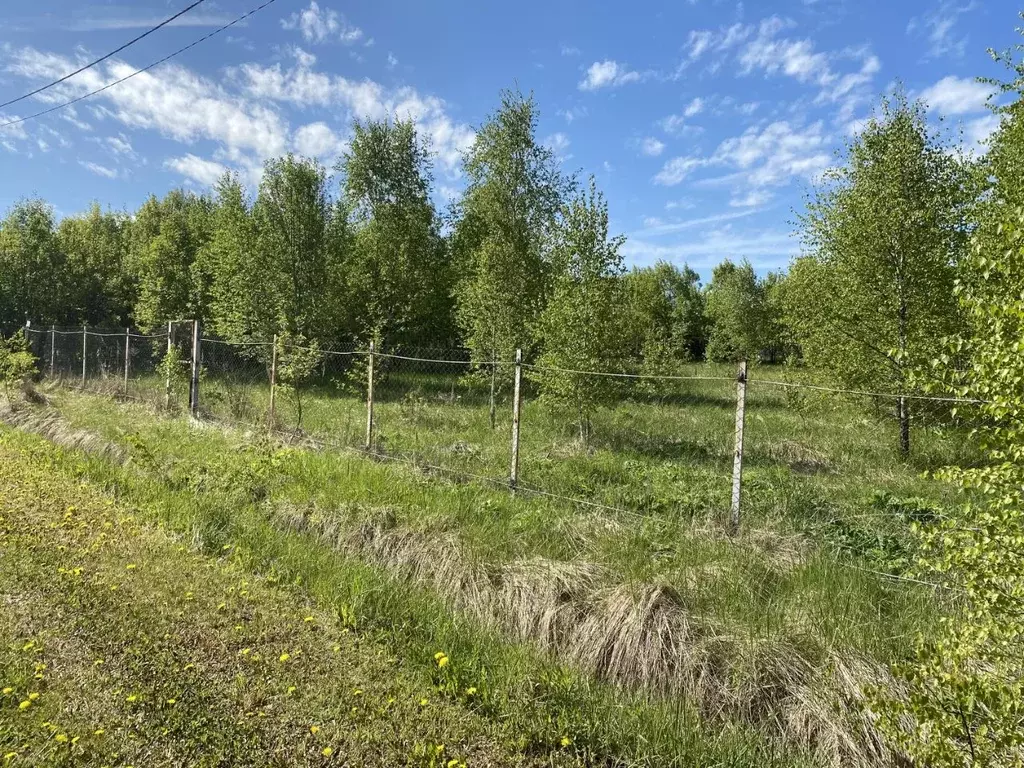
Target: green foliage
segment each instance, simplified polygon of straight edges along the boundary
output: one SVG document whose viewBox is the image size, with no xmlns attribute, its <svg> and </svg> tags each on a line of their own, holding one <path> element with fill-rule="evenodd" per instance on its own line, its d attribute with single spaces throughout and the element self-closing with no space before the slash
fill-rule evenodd
<svg viewBox="0 0 1024 768">
<path fill-rule="evenodd" d="M 806 361 L 829 372 L 843 387 L 897 394 L 912 392 L 911 373 L 924 367 L 942 351 L 942 338 L 959 330 L 961 318 L 953 290 L 957 264 L 963 259 L 967 236 L 966 218 L 973 195 L 971 163 L 945 147 L 927 125 L 923 108 L 900 95 L 882 102 L 880 114 L 871 120 L 849 147 L 845 165 L 830 172 L 801 221 L 806 254 L 792 265 L 785 294 L 787 316 Z M 909 430 L 909 409 L 900 410 L 901 430 Z"/>
<path fill-rule="evenodd" d="M 622 350 L 625 357 L 642 360 L 647 364 L 645 349 L 660 349 L 677 361 L 703 360 L 707 339 L 708 326 L 705 314 L 705 296 L 700 286 L 699 275 L 687 266 L 680 267 L 660 260 L 653 267 L 635 268 L 623 276 L 625 298 L 628 303 L 627 311 L 621 312 L 624 329 Z"/>
<path fill-rule="evenodd" d="M 758 359 L 764 350 L 778 345 L 779 321 L 773 314 L 767 295 L 767 283 L 758 278 L 751 264 L 745 260 L 739 266 L 727 260 L 716 266 L 707 290 L 706 311 L 711 328 L 707 343 L 706 356 L 709 361 L 722 362 L 733 362 L 745 359 L 753 361 Z"/>
<path fill-rule="evenodd" d="M 588 371 L 611 371 L 616 365 L 618 325 L 616 311 L 621 292 L 622 258 L 619 251 L 624 238 L 619 236 L 609 239 L 607 204 L 591 176 L 589 191 L 580 194 L 566 205 L 553 233 L 552 250 L 553 276 L 551 295 L 538 320 L 537 336 L 545 349 L 538 362 L 543 367 Z M 578 415 L 581 439 L 588 439 L 592 409 L 607 399 L 614 385 L 612 378 L 551 370 L 536 372 L 543 398 Z"/>
<path fill-rule="evenodd" d="M 459 271 L 457 317 L 475 361 L 499 359 L 509 361 L 518 346 L 530 354 L 536 344 L 532 332 L 549 297 L 551 267 L 547 250 L 558 213 L 575 183 L 561 174 L 554 153 L 536 140 L 537 110 L 534 100 L 518 93 L 504 92 L 500 109 L 483 124 L 463 163 L 469 186 L 457 207 L 452 247 Z"/>
<path fill-rule="evenodd" d="M 177 345 L 171 345 L 164 353 L 156 368 L 161 381 L 170 386 L 171 402 L 176 402 L 179 397 L 187 393 L 190 383 L 190 375 L 187 362 L 180 349 Z"/>
<path fill-rule="evenodd" d="M 211 236 L 211 218 L 212 204 L 209 199 L 179 190 L 172 190 L 162 201 L 151 195 L 137 213 L 131 229 L 128 257 L 138 280 L 138 295 L 134 309 L 135 322 L 142 328 L 153 329 L 170 320 L 206 317 L 207 285 L 200 254 Z"/>
<path fill-rule="evenodd" d="M 8 400 L 11 401 L 12 389 L 24 387 L 28 381 L 36 372 L 36 359 L 29 347 L 23 331 L 19 331 L 6 340 L 0 337 L 0 383 Z"/>
<path fill-rule="evenodd" d="M 29 319 L 44 323 L 52 323 L 64 319 L 66 310 L 61 290 L 53 290 L 68 278 L 64 271 L 64 258 L 57 245 L 54 235 L 54 213 L 52 207 L 42 200 L 32 199 L 17 202 L 0 223 L 0 325 L 19 326 Z"/>
<path fill-rule="evenodd" d="M 276 383 L 279 391 L 292 396 L 296 409 L 296 429 L 301 428 L 303 413 L 302 388 L 322 361 L 323 354 L 317 341 L 308 339 L 298 334 L 286 334 L 278 336 Z"/>
<path fill-rule="evenodd" d="M 452 305 L 453 275 L 429 193 L 431 181 L 431 158 L 427 144 L 418 136 L 413 121 L 387 120 L 355 124 L 350 147 L 337 167 L 342 176 L 343 207 L 349 212 L 353 243 L 344 267 L 348 301 L 353 310 L 348 322 L 355 336 L 372 336 L 387 344 L 410 342 L 430 343 L 452 338 Z"/>
</svg>

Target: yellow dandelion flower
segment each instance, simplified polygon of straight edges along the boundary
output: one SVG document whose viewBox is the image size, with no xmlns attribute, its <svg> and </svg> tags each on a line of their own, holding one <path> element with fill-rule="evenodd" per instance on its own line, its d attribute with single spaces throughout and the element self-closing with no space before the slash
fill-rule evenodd
<svg viewBox="0 0 1024 768">
<path fill-rule="evenodd" d="M 126 565 L 126 570 L 134 570 L 137 568 L 137 564 L 133 563 L 130 563 Z"/>
<path fill-rule="evenodd" d="M 437 662 L 438 661 L 447 655 L 442 651 L 438 652 L 434 654 L 434 658 Z"/>
<path fill-rule="evenodd" d="M 569 747 L 572 743 L 572 739 L 567 736 L 563 736 L 560 742 L 562 747 Z"/>
<path fill-rule="evenodd" d="M 335 644 L 333 647 L 333 652 L 335 653 L 339 653 L 341 649 L 340 645 Z"/>
<path fill-rule="evenodd" d="M 251 648 L 243 648 L 239 653 L 240 655 L 245 656 L 249 655 L 251 652 Z"/>
<path fill-rule="evenodd" d="M 333 753 L 333 749 L 330 747 L 325 747 L 322 751 L 322 755 L 326 757 L 330 757 Z"/>
<path fill-rule="evenodd" d="M 171 706 L 173 706 L 177 703 L 175 698 L 169 698 L 171 699 L 167 699 L 167 704 Z"/>
<path fill-rule="evenodd" d="M 477 692 L 477 688 L 475 687 L 470 687 L 466 689 L 466 693 L 468 696 L 472 696 L 476 694 Z"/>
<path fill-rule="evenodd" d="M 106 730 L 101 728 L 95 730 L 94 733 L 95 736 L 100 736 L 104 735 L 105 731 Z"/>
<path fill-rule="evenodd" d="M 279 657 L 279 662 L 284 663 L 288 661 L 291 657 L 289 653 L 285 652 L 286 653 L 282 653 Z"/>
<path fill-rule="evenodd" d="M 138 696 L 134 694 L 132 694 L 127 697 L 127 702 L 132 703 L 136 702 L 138 700 Z"/>
<path fill-rule="evenodd" d="M 315 620 L 313 616 L 308 616 L 303 619 L 304 622 L 309 623 L 314 621 Z"/>
<path fill-rule="evenodd" d="M 314 725 L 310 727 L 310 732 L 314 735 L 318 734 L 321 729 L 318 725 Z"/>
<path fill-rule="evenodd" d="M 8 695 L 12 693 L 13 693 L 14 689 L 10 687 L 7 687 L 2 690 L 3 695 Z"/>
<path fill-rule="evenodd" d="M 419 702 L 419 706 L 421 707 L 425 707 L 429 704 L 429 699 L 427 698 L 421 698 Z"/>
<path fill-rule="evenodd" d="M 60 743 L 66 743 L 70 738 L 65 734 L 62 733 L 55 736 L 55 740 Z"/>
<path fill-rule="evenodd" d="M 296 686 L 290 686 L 287 690 L 287 695 L 291 695 L 296 692 L 297 689 Z"/>
<path fill-rule="evenodd" d="M 437 660 L 438 667 L 443 668 L 448 665 L 449 659 L 446 655 Z"/>
<path fill-rule="evenodd" d="M 32 702 L 28 700 L 23 700 L 19 705 L 19 709 L 23 711 L 28 709 L 32 706 Z"/>
<path fill-rule="evenodd" d="M 31 701 L 36 701 L 40 696 L 41 695 L 37 692 L 33 692 L 28 695 L 28 699 Z"/>
</svg>

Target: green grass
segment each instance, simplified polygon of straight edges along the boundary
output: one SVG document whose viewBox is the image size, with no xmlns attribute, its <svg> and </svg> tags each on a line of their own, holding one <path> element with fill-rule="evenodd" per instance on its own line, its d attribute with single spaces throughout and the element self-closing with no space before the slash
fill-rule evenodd
<svg viewBox="0 0 1024 768">
<path fill-rule="evenodd" d="M 148 407 L 87 396 L 55 396 L 70 423 L 122 446 L 130 457 L 127 467 L 88 461 L 96 479 L 145 498 L 162 520 L 213 551 L 227 543 L 257 572 L 285 573 L 327 604 L 343 607 L 401 657 L 429 661 L 435 647 L 457 648 L 469 679 L 488 679 L 489 714 L 549 750 L 561 736 L 552 723 L 572 723 L 574 743 L 591 758 L 614 758 L 628 764 L 768 764 L 884 762 L 885 753 L 857 741 L 859 685 L 885 679 L 884 665 L 906 653 L 916 632 L 928 632 L 941 607 L 929 589 L 888 579 L 912 553 L 907 523 L 952 500 L 948 489 L 921 476 L 921 470 L 962 459 L 960 435 L 918 429 L 913 462 L 898 461 L 890 430 L 849 405 L 808 401 L 753 383 L 750 389 L 743 533 L 734 539 L 724 533 L 732 443 L 732 385 L 701 382 L 662 400 L 637 394 L 596 416 L 594 444 L 581 447 L 569 422 L 530 397 L 524 411 L 524 477 L 532 486 L 621 508 L 599 509 L 507 490 L 362 456 L 264 444 L 258 436 L 163 418 Z M 377 415 L 388 454 L 497 477 L 507 472 L 508 425 L 488 426 L 486 392 L 452 376 L 393 376 L 379 391 Z M 323 390 L 304 393 L 304 432 L 356 444 L 363 424 L 365 407 L 358 397 Z M 215 416 L 261 420 L 265 388 L 253 385 L 245 398 L 230 398 L 224 379 L 204 381 L 204 404 Z"/>
<path fill-rule="evenodd" d="M 286 766 L 397 765 L 575 764 L 579 759 L 571 745 L 554 747 L 543 755 L 524 755 L 516 744 L 516 735 L 480 714 L 476 694 L 452 686 L 448 664 L 398 662 L 379 641 L 352 632 L 333 612 L 310 602 L 303 591 L 274 578 L 254 578 L 228 545 L 213 557 L 198 554 L 93 483 L 81 480 L 76 461 L 54 447 L 0 431 L 0 591 L 4 596 L 0 627 L 0 765 Z"/>
</svg>

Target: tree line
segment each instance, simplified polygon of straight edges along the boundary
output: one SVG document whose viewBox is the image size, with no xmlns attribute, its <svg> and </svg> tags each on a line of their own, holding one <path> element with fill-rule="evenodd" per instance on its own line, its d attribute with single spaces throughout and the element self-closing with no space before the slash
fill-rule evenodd
<svg viewBox="0 0 1024 768">
<path fill-rule="evenodd" d="M 787 271 L 758 275 L 749 261 L 720 263 L 705 286 L 691 267 L 664 262 L 626 270 L 621 254 L 623 238 L 609 233 L 607 203 L 592 177 L 582 184 L 537 137 L 538 109 L 532 97 L 505 91 L 463 158 L 465 191 L 443 212 L 433 205 L 432 150 L 413 122 L 388 119 L 354 123 L 350 147 L 330 172 L 316 161 L 292 155 L 268 161 L 253 193 L 229 172 L 206 195 L 175 189 L 161 198 L 151 195 L 135 213 L 104 210 L 96 203 L 86 213 L 57 220 L 51 206 L 39 198 L 18 202 L 0 222 L 0 325 L 133 325 L 147 330 L 174 319 L 200 319 L 208 331 L 233 343 L 277 337 L 308 346 L 328 347 L 346 342 L 469 348 L 474 361 L 511 360 L 516 349 L 549 369 L 670 372 L 686 361 L 799 360 L 826 372 L 841 387 L 907 397 L 928 390 L 928 368 L 965 324 L 955 285 L 992 182 L 986 159 L 966 155 L 928 125 L 924 107 L 899 92 L 885 99 L 811 197 L 798 223 L 803 249 Z M 546 397 L 579 413 L 583 426 L 590 411 L 611 395 L 613 384 L 552 372 L 539 378 Z M 903 450 L 909 451 L 909 424 L 934 415 L 900 396 L 891 412 L 900 421 Z M 949 364 L 968 364 L 964 353 Z"/>
</svg>

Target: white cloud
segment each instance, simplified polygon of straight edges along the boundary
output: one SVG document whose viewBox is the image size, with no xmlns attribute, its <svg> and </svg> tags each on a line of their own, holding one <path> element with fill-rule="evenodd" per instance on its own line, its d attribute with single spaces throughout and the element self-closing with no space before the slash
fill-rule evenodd
<svg viewBox="0 0 1024 768">
<path fill-rule="evenodd" d="M 960 4 L 954 0 L 942 0 L 933 9 L 911 19 L 907 27 L 907 33 L 925 37 L 929 45 L 928 56 L 932 58 L 940 57 L 948 54 L 957 57 L 962 57 L 965 53 L 968 40 L 967 36 L 959 36 L 956 31 L 957 17 L 974 9 L 977 5 L 973 0 Z"/>
<path fill-rule="evenodd" d="M 674 233 L 711 224 L 717 224 L 747 217 L 759 212 L 755 210 L 743 210 L 727 212 L 689 219 L 665 222 L 655 217 L 644 220 L 645 229 L 636 234 L 640 236 L 656 236 Z"/>
<path fill-rule="evenodd" d="M 74 20 L 66 24 L 63 28 L 70 31 L 82 32 L 116 30 L 125 29 L 148 29 L 161 23 L 164 20 L 156 17 L 141 17 L 112 16 L 104 18 L 85 18 Z M 193 13 L 182 16 L 167 24 L 168 27 L 220 27 L 232 22 L 232 16 L 211 14 Z"/>
<path fill-rule="evenodd" d="M 704 108 L 705 104 L 703 99 L 699 97 L 696 97 L 690 101 L 683 111 L 683 116 L 687 118 L 692 117 L 700 113 Z"/>
<path fill-rule="evenodd" d="M 558 110 L 556 114 L 564 118 L 566 122 L 570 124 L 576 120 L 587 115 L 588 111 L 586 107 L 582 106 L 578 106 L 562 110 Z"/>
<path fill-rule="evenodd" d="M 686 198 L 666 202 L 665 207 L 666 210 L 691 209 L 695 207 L 695 203 L 691 200 Z"/>
<path fill-rule="evenodd" d="M 968 149 L 975 150 L 982 147 L 989 138 L 999 127 L 1002 119 L 1000 115 L 995 114 L 991 114 L 986 116 L 969 121 L 964 126 L 964 142 Z"/>
<path fill-rule="evenodd" d="M 204 186 L 211 186 L 215 183 L 228 171 L 227 167 L 219 163 L 199 157 L 190 153 L 183 156 L 166 160 L 164 166 L 171 169 Z"/>
<path fill-rule="evenodd" d="M 723 184 L 740 186 L 747 196 L 766 187 L 781 186 L 798 177 L 813 181 L 831 164 L 830 137 L 824 133 L 823 125 L 820 121 L 803 128 L 795 128 L 785 121 L 778 121 L 761 128 L 754 126 L 742 134 L 722 141 L 710 157 L 693 156 L 677 157 L 668 161 L 653 180 L 655 184 L 669 186 L 680 184 L 695 171 L 704 167 L 732 167 L 735 172 L 720 178 Z M 707 184 L 717 180 L 704 180 Z"/>
<path fill-rule="evenodd" d="M 389 52 L 387 58 L 387 65 L 389 69 L 393 69 L 397 66 L 399 62 L 396 56 Z"/>
<path fill-rule="evenodd" d="M 638 238 L 631 238 L 623 245 L 622 252 L 628 263 L 642 265 L 651 264 L 660 259 L 677 263 L 686 262 L 691 266 L 706 273 L 725 258 L 736 259 L 749 258 L 757 269 L 770 269 L 785 266 L 798 250 L 798 243 L 789 233 L 771 230 L 758 231 L 747 233 L 736 233 L 729 229 L 717 229 L 705 233 L 699 238 L 688 237 L 677 243 L 665 245 L 654 244 Z"/>
<path fill-rule="evenodd" d="M 296 61 L 294 66 L 284 70 L 279 63 L 267 68 L 254 63 L 243 65 L 233 74 L 248 95 L 257 99 L 291 103 L 304 107 L 340 107 L 347 111 L 349 118 L 379 120 L 389 117 L 415 120 L 420 130 L 429 137 L 441 168 L 450 174 L 457 174 L 461 153 L 471 147 L 475 134 L 468 125 L 454 122 L 446 111 L 445 102 L 436 96 L 424 96 L 408 86 L 389 89 L 369 79 L 358 81 L 313 70 L 315 58 L 300 50 L 294 52 Z"/>
<path fill-rule="evenodd" d="M 134 157 L 135 153 L 131 143 L 127 136 L 122 133 L 118 136 L 109 136 L 105 138 L 104 142 L 115 154 L 124 155 L 128 157 Z"/>
<path fill-rule="evenodd" d="M 570 145 L 570 141 L 566 134 L 561 132 L 556 132 L 543 139 L 542 144 L 553 152 L 558 159 L 562 162 L 569 160 L 573 156 L 566 153 Z"/>
<path fill-rule="evenodd" d="M 773 196 L 771 192 L 763 189 L 756 189 L 738 197 L 731 198 L 729 203 L 730 207 L 746 208 L 762 206 L 770 202 Z"/>
<path fill-rule="evenodd" d="M 672 186 L 680 183 L 695 170 L 707 164 L 706 158 L 692 157 L 676 157 L 667 162 L 654 178 L 656 184 L 667 186 Z"/>
<path fill-rule="evenodd" d="M 109 179 L 117 178 L 118 172 L 114 169 L 89 161 L 79 161 L 79 164 L 91 172 Z"/>
<path fill-rule="evenodd" d="M 584 78 L 578 85 L 580 90 L 589 91 L 597 90 L 604 87 L 615 87 L 640 80 L 641 76 L 638 72 L 630 70 L 625 65 L 621 65 L 614 60 L 605 60 L 600 62 L 594 62 L 588 69 Z"/>
<path fill-rule="evenodd" d="M 574 46 L 565 45 L 563 44 L 560 50 L 562 56 L 577 56 L 581 54 L 580 49 Z"/>
<path fill-rule="evenodd" d="M 653 137 L 646 137 L 639 142 L 639 149 L 642 154 L 651 157 L 656 157 L 660 155 L 665 148 L 665 144 L 659 140 Z"/>
<path fill-rule="evenodd" d="M 356 42 L 364 36 L 362 30 L 349 24 L 343 16 L 331 9 L 321 10 L 316 0 L 311 0 L 309 7 L 300 12 L 294 13 L 286 19 L 282 19 L 281 24 L 285 30 L 299 30 L 307 43 L 320 43 L 330 38 L 336 38 L 345 44 L 351 44 Z"/>
<path fill-rule="evenodd" d="M 771 75 L 779 72 L 795 78 L 801 82 L 812 82 L 822 86 L 831 82 L 835 77 L 830 68 L 827 55 L 815 51 L 813 43 L 808 40 L 794 40 L 776 37 L 788 24 L 776 16 L 761 21 L 755 38 L 748 43 L 740 53 L 741 74 L 748 74 L 755 69 L 760 69 Z"/>
<path fill-rule="evenodd" d="M 831 163 L 830 138 L 825 135 L 820 121 L 802 129 L 794 129 L 787 121 L 777 121 L 763 128 L 752 127 L 740 136 L 725 140 L 720 144 L 711 162 L 732 166 L 746 171 L 746 182 L 755 187 L 774 186 L 782 185 L 797 176 L 814 181 Z"/>
<path fill-rule="evenodd" d="M 974 113 L 985 111 L 988 100 L 994 93 L 993 87 L 970 78 L 961 78 L 954 76 L 947 76 L 923 91 L 919 96 L 931 109 L 944 114 L 956 115 Z"/>
<path fill-rule="evenodd" d="M 298 153 L 308 157 L 331 161 L 339 156 L 347 146 L 347 142 L 338 137 L 326 123 L 320 121 L 301 126 L 296 130 L 293 139 L 295 148 Z"/>
<path fill-rule="evenodd" d="M 688 118 L 683 115 L 670 115 L 658 121 L 658 125 L 668 134 L 680 134 L 688 132 L 700 132 L 700 127 L 692 126 L 687 123 Z"/>
</svg>

